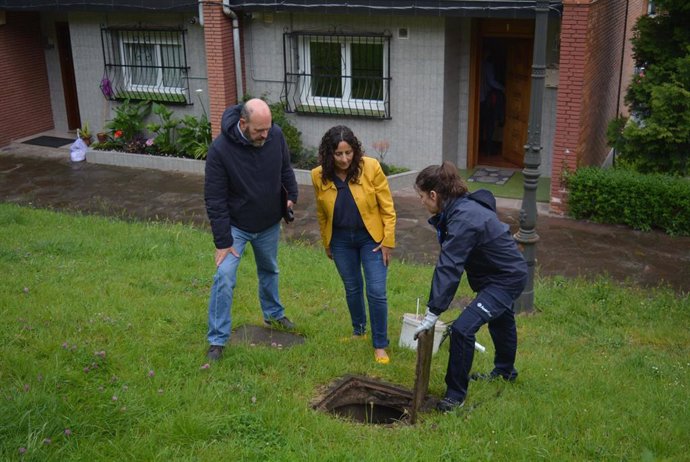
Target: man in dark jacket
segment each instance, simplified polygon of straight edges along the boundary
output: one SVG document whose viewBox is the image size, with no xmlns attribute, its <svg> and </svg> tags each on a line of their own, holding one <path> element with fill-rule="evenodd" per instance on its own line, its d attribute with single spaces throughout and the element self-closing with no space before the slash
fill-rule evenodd
<svg viewBox="0 0 690 462">
<path fill-rule="evenodd" d="M 451 325 L 450 336 L 450 352 L 446 377 L 447 388 L 444 399 L 436 407 L 441 411 L 446 412 L 463 405 L 466 396 L 474 354 L 475 334 L 486 323 L 495 347 L 494 368 L 489 374 L 475 374 L 472 378 L 481 379 L 501 378 L 513 382 L 518 375 L 514 367 L 517 347 L 517 334 L 514 313 L 514 302 L 523 291 L 527 278 L 527 265 L 509 231 L 509 227 L 497 218 L 495 198 L 489 191 L 482 190 L 469 194 L 454 165 L 448 161 L 441 165 L 424 168 L 417 177 L 415 186 L 425 207 L 434 215 L 429 221 L 437 230 L 441 251 L 434 271 L 426 314 L 415 333 L 415 338 L 421 331 L 433 328 L 440 314 L 447 310 L 458 288 L 462 274 L 466 271 L 470 287 L 478 294 Z"/>
<path fill-rule="evenodd" d="M 297 202 L 298 189 L 290 159 L 288 147 L 280 127 L 273 125 L 270 109 L 261 99 L 251 99 L 244 104 L 228 108 L 222 116 L 221 133 L 213 142 L 208 151 L 205 173 L 205 202 L 216 248 L 215 261 L 217 267 L 209 302 L 208 359 L 219 360 L 230 335 L 232 304 L 238 266 L 246 244 L 251 243 L 256 260 L 259 288 L 259 298 L 265 325 L 293 329 L 295 325 L 286 317 L 279 297 L 277 256 L 282 210 L 285 205 L 290 208 Z M 284 186 L 287 191 L 287 204 L 282 203 L 281 191 Z"/>
</svg>

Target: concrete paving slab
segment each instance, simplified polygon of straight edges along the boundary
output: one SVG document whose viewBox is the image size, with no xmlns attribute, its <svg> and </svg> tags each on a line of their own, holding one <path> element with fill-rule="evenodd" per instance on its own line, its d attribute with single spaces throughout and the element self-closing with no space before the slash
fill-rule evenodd
<svg viewBox="0 0 690 462">
<path fill-rule="evenodd" d="M 188 223 L 205 229 L 209 227 L 203 199 L 203 174 L 91 164 L 87 162 L 71 163 L 68 148 L 54 149 L 15 143 L 0 150 L 0 201 L 43 208 L 96 214 L 141 220 L 163 220 Z M 539 276 L 592 277 L 607 274 L 619 282 L 649 287 L 665 284 L 682 293 L 690 293 L 690 237 L 673 237 L 657 231 L 647 232 L 635 231 L 623 226 L 604 225 L 548 215 L 546 204 L 540 204 L 536 231 L 540 238 L 536 248 L 536 271 Z M 434 231 L 426 222 L 428 217 L 413 189 L 405 185 L 393 192 L 398 221 L 394 259 L 434 265 L 439 250 Z M 299 201 L 295 209 L 295 223 L 283 226 L 283 240 L 296 240 L 321 246 L 312 187 L 301 184 Z M 499 215 L 516 232 L 519 226 L 520 201 L 498 199 Z M 209 235 L 209 252 L 212 252 L 212 242 Z"/>
</svg>

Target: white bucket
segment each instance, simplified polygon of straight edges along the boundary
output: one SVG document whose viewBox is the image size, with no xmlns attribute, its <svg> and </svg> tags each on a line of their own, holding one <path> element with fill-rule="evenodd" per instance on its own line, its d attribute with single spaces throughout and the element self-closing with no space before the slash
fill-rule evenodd
<svg viewBox="0 0 690 462">
<path fill-rule="evenodd" d="M 399 346 L 416 350 L 417 348 L 417 340 L 414 339 L 414 332 L 420 325 L 423 317 L 418 318 L 415 314 L 409 313 L 405 313 L 403 316 L 403 320 L 399 343 Z M 432 354 L 434 354 L 438 351 L 442 337 L 446 329 L 446 324 L 440 320 L 435 323 L 435 328 Z"/>
</svg>

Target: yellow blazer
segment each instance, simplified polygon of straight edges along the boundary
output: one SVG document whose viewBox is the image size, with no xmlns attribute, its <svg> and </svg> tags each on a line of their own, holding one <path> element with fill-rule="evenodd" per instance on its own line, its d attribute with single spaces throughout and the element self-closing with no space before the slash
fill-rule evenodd
<svg viewBox="0 0 690 462">
<path fill-rule="evenodd" d="M 384 246 L 391 248 L 395 247 L 395 236 L 396 214 L 391 193 L 387 179 L 376 159 L 369 157 L 362 157 L 362 171 L 359 179 L 354 183 L 348 183 L 349 187 L 366 228 L 374 240 Z M 335 184 L 330 180 L 323 184 L 321 176 L 322 167 L 320 166 L 310 171 L 316 198 L 317 215 L 324 247 L 328 248 L 332 237 L 333 217 L 337 191 Z"/>
</svg>

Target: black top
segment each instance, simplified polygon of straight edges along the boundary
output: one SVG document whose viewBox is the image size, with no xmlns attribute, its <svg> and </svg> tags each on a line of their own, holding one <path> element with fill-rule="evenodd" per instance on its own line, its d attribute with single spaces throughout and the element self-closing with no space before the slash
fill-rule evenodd
<svg viewBox="0 0 690 462">
<path fill-rule="evenodd" d="M 352 194 L 347 183 L 335 176 L 334 183 L 337 189 L 337 195 L 334 207 L 333 224 L 333 228 L 356 229 L 363 229 L 365 226 Z"/>
</svg>

